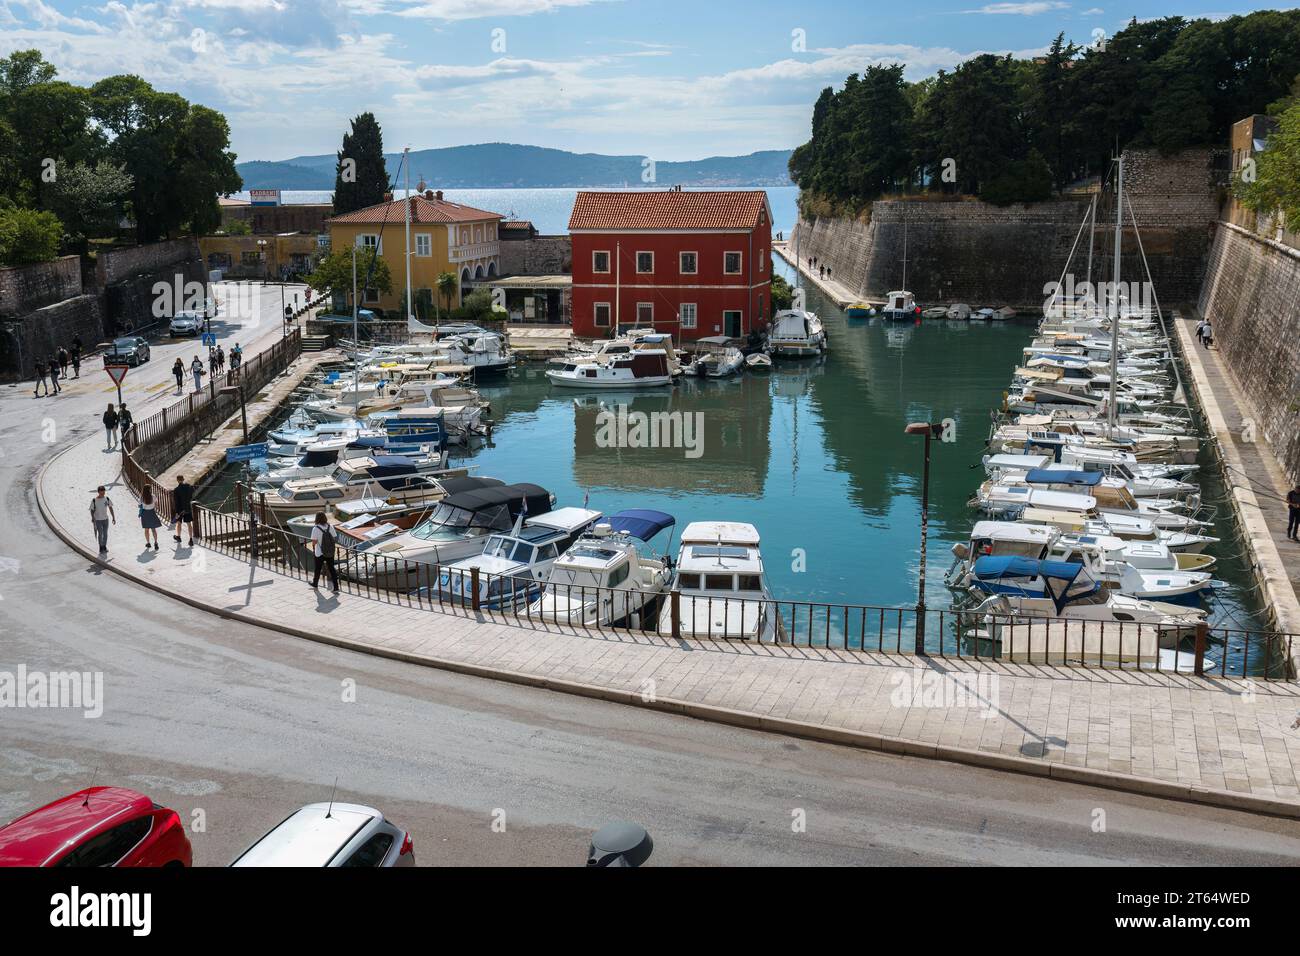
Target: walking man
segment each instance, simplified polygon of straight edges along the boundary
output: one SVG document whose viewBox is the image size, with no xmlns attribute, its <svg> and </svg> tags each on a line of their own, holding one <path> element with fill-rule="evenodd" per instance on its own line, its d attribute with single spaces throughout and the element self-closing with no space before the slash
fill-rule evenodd
<svg viewBox="0 0 1300 956">
<path fill-rule="evenodd" d="M 1212 348 L 1213 342 L 1213 331 L 1211 322 L 1206 319 L 1203 332 L 1203 344 L 1206 349 Z"/>
<path fill-rule="evenodd" d="M 336 544 L 335 533 L 328 523 L 325 513 L 317 512 L 310 541 L 307 546 L 312 549 L 315 558 L 313 579 L 310 586 L 317 589 L 322 569 L 327 569 L 333 593 L 339 593 L 339 586 L 335 563 L 335 548 Z"/>
<path fill-rule="evenodd" d="M 118 420 L 119 434 L 123 443 L 125 443 L 128 433 L 133 425 L 133 418 L 125 404 L 120 404 L 118 410 Z"/>
<path fill-rule="evenodd" d="M 194 357 L 190 367 L 194 382 L 194 388 L 197 393 L 202 390 L 202 376 L 206 374 L 202 362 L 197 354 Z"/>
<path fill-rule="evenodd" d="M 46 380 L 46 366 L 43 360 L 37 359 L 34 364 L 36 383 L 36 387 L 34 391 L 34 397 L 40 397 L 42 388 L 44 388 L 46 396 L 50 394 Z"/>
<path fill-rule="evenodd" d="M 107 554 L 108 550 L 107 545 L 110 519 L 115 526 L 116 521 L 114 508 L 111 500 L 106 495 L 106 488 L 101 485 L 97 487 L 97 492 L 90 505 L 90 512 L 94 529 L 97 537 L 100 555 Z"/>
<path fill-rule="evenodd" d="M 70 362 L 70 356 L 66 348 L 60 346 L 56 355 L 60 368 L 61 374 L 66 380 L 67 374 L 67 369 Z"/>
<path fill-rule="evenodd" d="M 1300 481 L 1295 488 L 1288 492 L 1287 499 L 1289 518 L 1287 537 L 1291 540 L 1300 542 Z"/>
<path fill-rule="evenodd" d="M 1204 345 L 1204 333 L 1206 322 L 1204 318 L 1201 318 L 1196 325 L 1195 334 L 1197 339 L 1200 344 Z"/>
<path fill-rule="evenodd" d="M 119 423 L 119 417 L 114 405 L 110 402 L 102 417 L 102 421 L 106 430 L 107 444 L 107 449 L 112 449 L 116 443 L 117 439 L 117 430 Z"/>
<path fill-rule="evenodd" d="M 73 377 L 79 379 L 79 374 L 81 362 L 81 351 L 79 347 L 75 345 L 71 354 L 71 362 L 74 373 Z"/>
<path fill-rule="evenodd" d="M 193 486 L 187 483 L 183 475 L 177 475 L 177 485 L 173 490 L 173 507 L 174 511 L 173 526 L 173 539 L 179 545 L 182 539 L 180 532 L 183 524 L 189 523 L 189 535 L 188 546 L 192 548 L 194 544 L 194 535 L 192 511 L 194 490 Z"/>
<path fill-rule="evenodd" d="M 50 383 L 52 388 L 52 394 L 58 395 L 61 391 L 58 384 L 59 372 L 59 365 L 56 357 L 51 357 L 48 361 L 48 367 Z"/>
<path fill-rule="evenodd" d="M 231 365 L 232 371 L 238 371 L 242 361 L 242 349 L 237 341 L 231 351 Z"/>
</svg>

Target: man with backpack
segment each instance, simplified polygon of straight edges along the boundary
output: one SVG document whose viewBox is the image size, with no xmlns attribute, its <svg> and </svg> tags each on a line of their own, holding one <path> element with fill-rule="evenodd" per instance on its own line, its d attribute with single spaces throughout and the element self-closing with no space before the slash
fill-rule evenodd
<svg viewBox="0 0 1300 956">
<path fill-rule="evenodd" d="M 329 525 L 324 512 L 317 512 L 310 542 L 307 546 L 312 550 L 315 558 L 313 579 L 310 586 L 317 589 L 322 569 L 327 569 L 333 593 L 337 594 L 340 589 L 335 564 L 336 537 L 334 531 Z"/>
<path fill-rule="evenodd" d="M 194 532 L 192 511 L 194 491 L 193 486 L 186 482 L 184 475 L 178 475 L 176 485 L 173 491 L 173 537 L 178 546 L 182 540 L 180 532 L 184 524 L 189 523 L 189 534 L 188 547 L 194 547 Z"/>
<path fill-rule="evenodd" d="M 115 526 L 116 520 L 112 501 L 106 495 L 106 488 L 101 484 L 97 489 L 96 497 L 93 498 L 89 509 L 98 542 L 100 555 L 108 553 L 107 543 L 110 519 Z"/>
</svg>

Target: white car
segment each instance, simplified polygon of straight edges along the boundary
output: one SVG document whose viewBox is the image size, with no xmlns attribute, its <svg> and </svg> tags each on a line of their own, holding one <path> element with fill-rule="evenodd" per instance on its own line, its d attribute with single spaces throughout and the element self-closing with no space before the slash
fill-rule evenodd
<svg viewBox="0 0 1300 956">
<path fill-rule="evenodd" d="M 235 867 L 389 867 L 414 866 L 413 844 L 409 833 L 387 821 L 380 811 L 366 806 L 341 803 L 316 803 L 297 810 L 244 851 L 231 865 Z"/>
<path fill-rule="evenodd" d="M 169 328 L 170 334 L 174 336 L 187 335 L 197 335 L 203 330 L 205 318 L 202 312 L 195 310 L 186 310 L 177 313 L 171 320 Z"/>
</svg>

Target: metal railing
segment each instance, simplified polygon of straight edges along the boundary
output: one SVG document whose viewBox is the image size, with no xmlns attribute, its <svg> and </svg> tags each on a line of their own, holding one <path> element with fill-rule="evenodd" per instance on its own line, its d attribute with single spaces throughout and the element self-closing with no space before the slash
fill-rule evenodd
<svg viewBox="0 0 1300 956">
<path fill-rule="evenodd" d="M 337 545 L 335 563 L 342 593 L 406 607 L 490 615 L 519 624 L 714 642 L 734 642 L 840 652 L 869 652 L 1031 665 L 1286 680 L 1295 635 L 1206 626 L 1164 627 L 1146 623 L 1014 616 L 965 610 L 927 609 L 816 602 L 685 592 L 668 587 L 643 589 L 564 584 L 400 558 L 348 548 Z M 257 504 L 247 499 L 248 515 L 197 508 L 195 517 L 207 547 L 303 581 L 315 572 L 310 539 L 257 518 Z"/>
</svg>

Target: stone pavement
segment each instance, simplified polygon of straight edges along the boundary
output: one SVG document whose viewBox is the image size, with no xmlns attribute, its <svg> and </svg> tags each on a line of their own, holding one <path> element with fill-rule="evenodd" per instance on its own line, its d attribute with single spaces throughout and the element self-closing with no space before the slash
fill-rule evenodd
<svg viewBox="0 0 1300 956">
<path fill-rule="evenodd" d="M 814 285 L 841 308 L 852 303 L 862 301 L 871 302 L 872 300 L 864 299 L 838 281 L 820 276 L 815 269 L 810 269 L 805 262 L 802 266 L 797 260 L 792 245 L 786 242 L 773 242 L 773 250 L 789 264 L 800 272 L 807 281 Z M 883 301 L 878 301 L 873 304 L 884 305 Z"/>
<path fill-rule="evenodd" d="M 792 647 L 686 640 L 617 631 L 581 631 L 553 625 L 520 625 L 469 611 L 431 611 L 346 593 L 336 598 L 311 590 L 306 583 L 201 547 L 175 549 L 166 533 L 161 553 L 144 552 L 134 504 L 120 480 L 118 457 L 104 454 L 93 437 L 54 457 L 37 480 L 38 501 L 45 519 L 67 543 L 97 561 L 87 505 L 96 483 L 110 485 L 120 519 L 111 534 L 109 568 L 204 610 L 356 650 L 450 669 L 826 741 L 1007 769 L 1140 792 L 1300 817 L 1300 728 L 1300 689 L 1294 683 L 1194 677 L 1146 672 L 985 663 Z M 923 685 L 924 697 L 906 692 Z M 979 681 L 968 692 L 960 681 Z"/>
<path fill-rule="evenodd" d="M 1218 443 L 1225 467 L 1226 479 L 1258 575 L 1265 590 L 1265 604 L 1271 609 L 1278 630 L 1300 634 L 1300 602 L 1297 598 L 1297 585 L 1300 581 L 1300 544 L 1286 539 L 1287 509 L 1284 498 L 1288 490 L 1287 476 L 1262 433 L 1246 426 L 1256 417 L 1216 348 L 1206 349 L 1195 341 L 1195 326 L 1200 317 L 1195 313 L 1184 316 L 1174 311 L 1173 329 L 1178 335 L 1191 381 L 1187 383 L 1196 391 L 1210 431 Z"/>
</svg>

